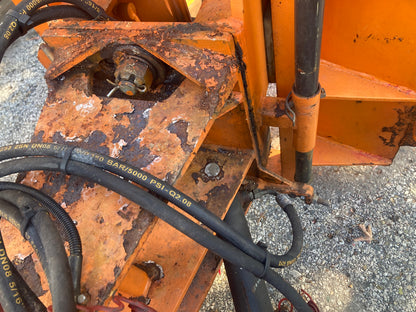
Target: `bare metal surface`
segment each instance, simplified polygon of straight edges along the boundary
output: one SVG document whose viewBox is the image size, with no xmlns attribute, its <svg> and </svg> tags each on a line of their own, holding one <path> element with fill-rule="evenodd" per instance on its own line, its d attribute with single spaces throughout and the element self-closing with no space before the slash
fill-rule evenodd
<svg viewBox="0 0 416 312">
<path fill-rule="evenodd" d="M 301 287 L 310 293 L 322 311 L 413 311 L 416 304 L 416 274 L 413 270 L 416 266 L 416 234 L 415 230 L 416 218 L 416 154 L 413 148 L 402 148 L 391 167 L 323 167 L 314 169 L 314 185 L 319 195 L 331 202 L 331 208 L 314 204 L 309 206 L 296 199 L 295 203 L 305 228 L 305 245 L 302 255 L 297 263 L 281 272 L 283 276 L 297 287 Z M 29 34 L 26 38 L 11 47 L 0 65 L 1 145 L 30 140 L 42 104 L 46 96 L 46 86 L 42 80 L 43 70 L 36 60 L 36 36 Z M 288 225 L 287 221 L 275 206 L 271 197 L 256 201 L 249 213 L 250 223 L 255 239 L 266 241 L 272 250 L 283 251 L 289 243 L 287 231 Z M 233 311 L 228 291 L 224 283 L 215 283 L 201 311 Z M 372 242 L 353 242 L 353 239 L 362 236 L 359 224 L 371 225 L 373 238 Z M 223 269 L 218 280 L 224 280 L 225 276 Z M 273 298 L 274 304 L 279 300 L 277 293 Z"/>
</svg>

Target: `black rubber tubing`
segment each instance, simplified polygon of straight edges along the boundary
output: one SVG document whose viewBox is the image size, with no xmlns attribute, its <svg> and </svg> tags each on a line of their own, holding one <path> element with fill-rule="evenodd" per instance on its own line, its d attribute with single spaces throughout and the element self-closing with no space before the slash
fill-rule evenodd
<svg viewBox="0 0 416 312">
<path fill-rule="evenodd" d="M 99 184 L 122 195 L 161 219 L 198 243 L 228 261 L 249 271 L 258 277 L 263 279 L 268 282 L 284 295 L 294 306 L 299 311 L 311 311 L 311 309 L 296 290 L 279 275 L 269 267 L 265 268 L 265 264 L 248 255 L 228 242 L 221 239 L 189 219 L 149 193 L 129 182 L 117 176 L 99 169 L 92 166 L 74 161 L 68 161 L 63 169 L 61 159 L 50 157 L 27 157 L 8 161 L 0 164 L 0 177 L 15 173 L 35 170 L 60 171 L 82 177 L 86 179 Z"/>
<path fill-rule="evenodd" d="M 103 20 L 111 20 L 112 18 L 106 14 L 103 8 L 91 1 L 75 0 L 30 0 L 21 2 L 15 7 L 14 11 L 22 18 L 26 17 L 27 18 L 33 15 L 37 9 L 48 4 L 59 2 L 69 3 L 74 5 L 87 13 L 93 18 Z M 0 25 L 0 63 L 5 52 L 12 42 L 22 35 L 23 35 L 25 30 L 20 25 L 18 18 L 6 13 Z"/>
<path fill-rule="evenodd" d="M 53 20 L 69 18 L 78 18 L 86 20 L 95 18 L 90 15 L 84 11 L 74 6 L 70 5 L 59 5 L 57 6 L 48 7 L 37 10 L 31 17 L 27 25 L 29 27 L 26 31 L 39 25 Z"/>
<path fill-rule="evenodd" d="M 33 197 L 38 201 L 43 204 L 46 209 L 54 216 L 63 227 L 66 236 L 68 240 L 69 245 L 69 249 L 70 255 L 78 255 L 82 254 L 82 246 L 80 237 L 77 229 L 73 221 L 65 210 L 54 200 L 50 197 L 34 188 L 21 184 L 14 183 L 10 182 L 0 182 L 0 191 L 9 190 L 15 190 L 23 192 Z"/>
<path fill-rule="evenodd" d="M 17 312 L 25 312 L 27 311 L 23 297 L 22 291 L 20 289 L 17 278 L 18 274 L 11 268 L 15 268 L 8 257 L 1 233 L 0 234 L 0 259 L 1 263 L 0 268 L 0 301 L 2 309 L 6 312 L 10 311 Z"/>
<path fill-rule="evenodd" d="M 292 225 L 293 236 L 292 245 L 288 252 L 283 255 L 273 255 L 242 236 L 223 222 L 223 221 L 210 211 L 203 208 L 191 198 L 163 181 L 149 174 L 118 159 L 113 158 L 79 148 L 75 148 L 57 144 L 43 143 L 28 143 L 24 144 L 7 146 L 0 148 L 0 161 L 11 158 L 26 156 L 49 156 L 63 158 L 70 152 L 69 159 L 101 168 L 128 179 L 150 190 L 165 199 L 171 202 L 189 214 L 237 247 L 249 255 L 263 263 L 264 263 L 269 256 L 271 267 L 285 267 L 293 263 L 299 256 L 301 252 L 303 243 L 303 232 L 299 218 L 294 207 L 282 207 L 287 214 Z M 172 197 L 170 194 L 176 194 Z"/>
<path fill-rule="evenodd" d="M 80 282 L 82 266 L 82 245 L 78 230 L 70 217 L 64 209 L 50 197 L 35 189 L 26 185 L 8 182 L 0 182 L 0 191 L 7 190 L 15 190 L 23 192 L 31 196 L 41 203 L 58 221 L 62 226 L 69 244 L 69 259 L 70 268 L 72 273 L 75 295 L 78 295 L 80 290 Z"/>
<path fill-rule="evenodd" d="M 269 190 L 265 189 L 267 190 L 253 191 L 254 199 L 259 198 L 267 194 L 273 195 L 278 204 L 286 214 L 288 218 L 292 228 L 292 243 L 290 248 L 286 255 L 293 255 L 290 260 L 288 260 L 289 265 L 295 261 L 300 254 L 303 247 L 303 231 L 301 222 L 299 217 L 295 208 L 287 196 L 279 193 L 274 190 Z"/>
<path fill-rule="evenodd" d="M 15 280 L 17 284 L 17 287 L 23 298 L 24 304 L 28 311 L 43 312 L 47 312 L 47 309 L 32 290 L 27 284 L 15 267 L 16 266 L 12 266 L 11 269 L 12 273 L 15 277 Z M 0 300 L 1 304 L 3 302 L 1 298 Z M 0 289 L 0 292 L 4 290 Z"/>
<path fill-rule="evenodd" d="M 45 209 L 40 209 L 31 218 L 24 236 L 32 245 L 40 261 L 47 278 L 52 298 L 54 311 L 71 312 L 76 312 L 72 283 L 72 278 L 65 250 L 60 236 L 48 214 Z M 0 198 L 6 197 L 16 202 L 9 202 L 9 200 L 0 199 L 0 217 L 4 218 L 15 226 L 21 231 L 24 219 L 22 212 L 29 207 L 36 210 L 37 207 L 42 208 L 40 204 L 31 197 L 24 193 L 17 191 L 8 190 L 0 192 Z"/>
<path fill-rule="evenodd" d="M 26 309 L 23 311 L 47 312 L 47 309 L 26 283 L 8 257 L 1 234 L 0 232 L 0 252 L 1 270 L 0 279 L 4 279 L 0 283 L 0 300 L 1 306 L 6 311 L 19 311 L 21 307 L 14 307 L 15 304 L 19 304 L 20 299 L 22 299 Z M 13 304 L 11 309 L 10 304 L 8 301 L 13 298 Z M 10 270 L 4 265 L 6 264 L 10 265 Z M 11 297 L 10 295 L 10 291 L 12 291 Z"/>
</svg>

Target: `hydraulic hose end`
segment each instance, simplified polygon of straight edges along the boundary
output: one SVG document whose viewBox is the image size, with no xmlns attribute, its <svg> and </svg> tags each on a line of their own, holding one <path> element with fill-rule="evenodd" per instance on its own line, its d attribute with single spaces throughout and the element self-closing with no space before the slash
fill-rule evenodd
<svg viewBox="0 0 416 312">
<path fill-rule="evenodd" d="M 82 268 L 82 255 L 70 255 L 68 258 L 70 268 L 73 282 L 74 294 L 75 298 L 77 298 L 80 294 L 80 287 Z"/>
</svg>

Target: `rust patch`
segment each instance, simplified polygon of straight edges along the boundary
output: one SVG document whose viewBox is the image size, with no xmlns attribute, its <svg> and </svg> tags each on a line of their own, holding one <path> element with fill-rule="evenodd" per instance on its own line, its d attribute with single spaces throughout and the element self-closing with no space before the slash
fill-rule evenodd
<svg viewBox="0 0 416 312">
<path fill-rule="evenodd" d="M 65 184 L 68 178 L 64 175 L 57 172 L 51 172 L 45 175 L 45 181 L 43 185 L 42 186 L 41 191 L 51 196 L 56 194 L 60 191 L 61 187 Z"/>
<path fill-rule="evenodd" d="M 276 105 L 275 109 L 274 110 L 274 117 L 277 118 L 283 116 L 287 115 L 286 114 L 285 110 L 280 106 L 282 105 Z"/>
<path fill-rule="evenodd" d="M 43 289 L 40 277 L 35 268 L 35 264 L 32 257 L 32 254 L 31 254 L 22 260 L 15 258 L 13 262 L 17 270 L 22 277 L 33 291 L 35 295 L 39 297 L 43 295 L 49 291 Z"/>
<path fill-rule="evenodd" d="M 119 209 L 117 212 L 118 215 L 122 218 L 128 221 L 130 221 L 134 215 L 134 210 L 133 212 L 130 208 L 129 210 L 129 204 L 126 204 L 120 208 Z"/>
<path fill-rule="evenodd" d="M 398 146 L 405 145 L 415 146 L 414 130 L 416 119 L 416 106 L 408 107 L 407 106 L 403 109 L 394 109 L 398 115 L 398 120 L 393 126 L 387 127 L 382 127 L 382 133 L 387 133 L 384 135 L 380 135 L 379 137 L 383 142 L 384 145 L 392 147 Z M 400 142 L 396 140 L 401 137 Z"/>
<path fill-rule="evenodd" d="M 401 146 L 416 146 L 416 106 L 413 106 L 410 110 L 410 115 L 409 113 L 410 121 L 406 129 L 403 137 L 399 144 Z"/>
<path fill-rule="evenodd" d="M 41 143 L 42 141 L 42 139 L 44 135 L 44 131 L 38 131 L 40 132 L 35 132 L 32 136 L 32 142 L 37 143 Z"/>
<path fill-rule="evenodd" d="M 194 22 L 196 23 L 184 24 L 177 24 L 174 30 L 172 27 L 167 26 L 167 28 L 165 25 L 165 29 L 167 33 L 173 32 L 173 34 L 181 34 L 179 35 L 186 34 L 192 34 L 203 31 L 213 31 L 213 28 L 209 26 L 200 23 Z"/>
<path fill-rule="evenodd" d="M 67 176 L 64 174 L 56 172 L 51 172 L 45 175 L 45 182 L 42 186 L 41 191 L 49 195 L 49 196 L 53 196 L 58 200 L 65 203 L 67 205 L 71 205 L 80 199 L 82 190 L 87 187 L 92 187 L 94 184 L 85 180 L 85 179 L 74 176 Z M 61 188 L 66 185 L 68 185 L 63 194 L 57 198 L 56 194 L 60 194 Z"/>
<path fill-rule="evenodd" d="M 86 23 L 70 22 L 57 24 L 44 34 L 44 39 L 51 47 L 55 48 L 55 60 L 48 69 L 47 78 L 54 78 L 78 64 L 90 56 L 104 49 L 118 45 L 139 45 L 182 75 L 208 90 L 209 95 L 206 101 L 200 104 L 210 108 L 209 103 L 225 101 L 235 83 L 238 70 L 236 58 L 232 55 L 223 54 L 209 49 L 218 45 L 218 39 L 223 47 L 227 47 L 224 51 L 230 50 L 234 43 L 232 35 L 221 31 L 219 26 L 214 23 L 208 26 L 195 23 L 186 24 L 174 23 L 166 25 L 136 23 L 126 30 L 125 24 L 116 22 L 104 23 Z M 201 42 L 201 46 L 193 46 L 179 42 L 193 41 Z M 61 46 L 60 42 L 55 39 L 61 37 L 75 41 L 68 41 Z M 220 100 L 216 99 L 218 95 Z"/>
<path fill-rule="evenodd" d="M 51 78 L 56 74 L 57 79 L 48 82 L 49 94 L 33 138 L 37 142 L 55 142 L 80 146 L 99 153 L 112 154 L 173 183 L 190 165 L 194 156 L 213 123 L 213 112 L 221 110 L 237 80 L 238 71 L 234 55 L 226 55 L 203 48 L 174 42 L 180 38 L 190 39 L 197 33 L 199 40 L 215 42 L 222 33 L 196 24 L 168 24 L 136 23 L 128 24 L 131 29 L 126 29 L 126 23 L 80 23 L 55 24 L 72 26 L 50 30 L 49 44 L 56 49 L 55 61 L 48 72 Z M 144 232 L 153 223 L 153 216 L 108 189 L 61 175 L 29 172 L 22 181 L 50 194 L 58 201 L 65 202 L 64 207 L 77 223 L 85 252 L 89 256 L 84 258 L 81 286 L 89 292 L 93 302 L 102 303 L 111 295 L 117 279 L 126 270 Z M 92 66 L 87 61 L 81 64 L 87 57 L 112 44 L 138 44 L 186 77 L 166 99 L 151 102 L 116 98 L 109 99 L 94 95 L 91 88 Z M 207 200 L 206 195 L 211 190 L 223 194 L 220 184 L 231 184 L 229 197 L 232 197 L 253 158 L 252 152 L 236 153 L 229 170 L 222 181 L 209 181 L 200 192 L 200 200 Z M 231 34 L 222 38 L 224 45 L 233 42 Z M 63 183 L 71 185 L 68 189 Z M 216 200 L 210 200 L 213 206 Z M 228 203 L 223 204 L 224 211 Z M 170 256 L 163 254 L 166 259 Z"/>
<path fill-rule="evenodd" d="M 128 160 L 129 163 L 140 168 L 145 168 L 151 164 L 158 157 L 152 154 L 150 150 L 145 145 L 144 147 L 140 146 L 140 142 L 137 141 L 127 145 L 120 153 L 120 159 Z"/>
<path fill-rule="evenodd" d="M 200 173 L 198 172 L 193 172 L 191 175 L 192 179 L 194 180 L 195 184 L 198 184 L 199 183 Z"/>
<path fill-rule="evenodd" d="M 79 178 L 75 176 L 70 176 L 68 180 L 67 187 L 65 192 L 63 196 L 63 203 L 64 201 L 67 205 L 71 205 L 75 202 L 78 201 L 81 197 L 81 191 L 86 187 L 88 187 L 85 182 L 85 179 Z"/>
<path fill-rule="evenodd" d="M 149 225 L 154 219 L 153 215 L 145 210 L 141 210 L 138 216 L 133 220 L 131 229 L 126 231 L 123 237 L 123 246 L 126 253 L 126 259 L 132 254 L 134 250 L 137 246 L 142 235 Z"/>
<path fill-rule="evenodd" d="M 209 191 L 205 195 L 207 199 L 206 201 L 206 205 L 209 210 L 217 215 L 221 215 L 222 212 L 223 214 L 223 208 L 218 206 L 218 203 L 221 202 L 221 203 L 226 202 L 229 200 L 231 191 L 228 185 L 226 184 L 223 184 L 216 186 Z"/>
<path fill-rule="evenodd" d="M 129 126 L 116 124 L 113 128 L 115 135 L 112 141 L 113 143 L 117 142 L 122 139 L 127 142 L 130 142 L 137 138 L 137 135 L 147 126 L 148 120 L 142 117 L 145 111 L 152 108 L 155 103 L 146 102 L 132 101 L 134 104 L 136 114 L 128 114 L 127 118 L 128 117 L 130 122 Z"/>
<path fill-rule="evenodd" d="M 180 121 L 172 122 L 167 128 L 167 130 L 171 133 L 173 133 L 177 135 L 181 142 L 181 146 L 184 151 L 187 152 L 192 152 L 193 148 L 193 147 L 188 144 L 188 135 L 187 131 L 189 124 L 189 123 L 183 120 L 178 120 Z"/>
<path fill-rule="evenodd" d="M 172 172 L 168 172 L 165 177 L 165 181 L 170 184 L 172 185 L 173 184 L 175 180 L 175 176 L 177 176 Z"/>
</svg>

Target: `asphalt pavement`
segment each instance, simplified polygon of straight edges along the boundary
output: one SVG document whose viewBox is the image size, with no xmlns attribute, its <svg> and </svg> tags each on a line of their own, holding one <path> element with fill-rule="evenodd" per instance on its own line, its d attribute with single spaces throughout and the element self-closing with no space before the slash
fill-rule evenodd
<svg viewBox="0 0 416 312">
<path fill-rule="evenodd" d="M 322 311 L 416 311 L 416 174 L 416 148 L 401 148 L 392 166 L 315 167 L 313 185 L 319 195 L 330 203 L 329 207 L 316 204 L 306 205 L 299 199 L 293 200 L 300 215 L 304 229 L 305 242 L 301 257 L 295 264 L 278 272 L 298 289 L 303 289 L 310 294 Z M 47 93 L 47 87 L 43 79 L 44 69 L 38 62 L 36 57 L 39 38 L 36 33 L 31 32 L 13 45 L 7 52 L 0 66 L 0 145 L 29 141 Z M 277 207 L 273 197 L 269 196 L 254 201 L 248 216 L 254 240 L 266 242 L 270 251 L 283 253 L 290 245 L 290 227 L 287 219 Z M 226 282 L 225 271 L 221 269 L 201 311 L 234 311 Z M 365 230 L 371 229 L 371 237 L 367 235 L 367 241 L 355 241 L 364 234 L 360 226 Z M 271 292 L 272 301 L 276 306 L 281 297 L 279 293 Z"/>
</svg>

